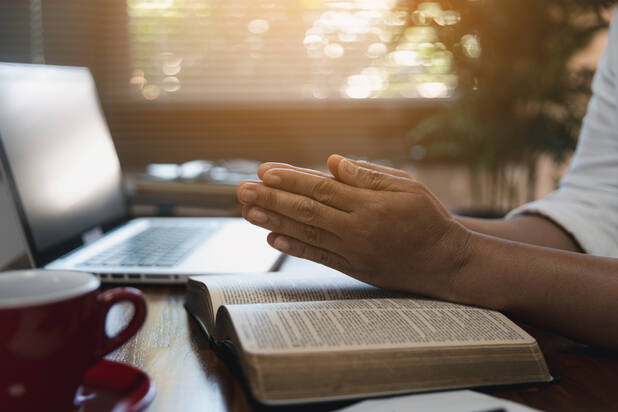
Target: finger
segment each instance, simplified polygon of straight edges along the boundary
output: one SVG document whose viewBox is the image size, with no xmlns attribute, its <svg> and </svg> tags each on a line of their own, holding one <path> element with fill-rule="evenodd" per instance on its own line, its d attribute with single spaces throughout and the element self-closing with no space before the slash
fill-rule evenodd
<svg viewBox="0 0 618 412">
<path fill-rule="evenodd" d="M 332 176 L 326 173 L 319 171 L 311 169 L 298 167 L 284 163 L 272 162 L 267 162 L 269 163 L 264 163 L 259 166 L 258 171 L 258 178 L 262 179 L 265 172 L 271 169 L 276 168 L 283 168 L 288 169 L 295 170 L 319 176 L 332 178 Z"/>
<path fill-rule="evenodd" d="M 413 179 L 413 176 L 407 172 L 399 169 L 393 168 L 386 166 L 377 164 L 362 160 L 353 160 L 357 165 L 363 167 L 381 172 L 392 175 L 398 177 L 409 179 Z"/>
<path fill-rule="evenodd" d="M 308 197 L 269 187 L 262 183 L 244 182 L 238 187 L 238 196 L 241 203 L 247 205 L 259 206 L 263 208 L 290 218 L 299 222 L 324 229 L 336 233 L 341 233 L 342 229 L 348 226 L 350 218 L 346 212 L 328 206 Z"/>
<path fill-rule="evenodd" d="M 344 159 L 339 162 L 337 172 L 338 180 L 349 185 L 364 189 L 391 191 L 405 191 L 409 190 L 410 184 L 414 182 L 409 179 L 392 175 L 376 170 L 363 167 L 348 159 Z"/>
<path fill-rule="evenodd" d="M 298 222 L 289 218 L 261 208 L 254 206 L 243 206 L 243 217 L 251 223 L 274 232 L 289 236 L 316 247 L 336 251 L 340 250 L 342 245 L 342 241 L 340 237 L 326 230 Z"/>
<path fill-rule="evenodd" d="M 402 170 L 389 167 L 361 160 L 357 160 L 347 159 L 353 162 L 359 166 L 374 170 L 395 176 L 409 179 L 413 179 L 413 176 L 406 172 Z M 345 159 L 344 157 L 336 154 L 334 154 L 328 157 L 327 164 L 329 169 L 334 176 L 338 179 L 338 167 L 340 162 Z"/>
<path fill-rule="evenodd" d="M 247 179 L 242 181 L 238 185 L 236 189 L 236 193 L 237 199 L 240 203 L 244 203 L 241 199 L 241 192 L 244 185 L 248 184 L 248 185 L 261 183 L 260 181 L 256 180 L 251 180 Z"/>
<path fill-rule="evenodd" d="M 351 265 L 344 257 L 333 252 L 310 245 L 293 238 L 273 232 L 268 235 L 267 240 L 272 247 L 284 253 L 301 258 L 307 259 L 327 266 L 342 272 L 349 272 Z"/>
<path fill-rule="evenodd" d="M 344 159 L 346 159 L 342 156 L 337 154 L 333 154 L 328 157 L 327 162 L 327 166 L 328 168 L 336 179 L 339 179 L 338 174 L 338 167 L 340 162 Z"/>
<path fill-rule="evenodd" d="M 305 196 L 313 199 L 319 202 L 347 212 L 351 211 L 360 198 L 360 194 L 358 189 L 332 179 L 291 169 L 276 168 L 267 170 L 263 176 L 264 183 L 269 186 Z"/>
</svg>

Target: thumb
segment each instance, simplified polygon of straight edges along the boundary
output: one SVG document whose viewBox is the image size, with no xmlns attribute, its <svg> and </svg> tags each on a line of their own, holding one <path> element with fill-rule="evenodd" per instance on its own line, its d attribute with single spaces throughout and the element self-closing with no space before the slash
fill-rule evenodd
<svg viewBox="0 0 618 412">
<path fill-rule="evenodd" d="M 411 180 L 406 178 L 392 175 L 379 170 L 366 168 L 348 159 L 341 159 L 338 164 L 336 176 L 339 181 L 355 187 L 374 190 L 397 191 L 406 191 Z"/>
<path fill-rule="evenodd" d="M 378 171 L 387 174 L 408 179 L 413 180 L 412 175 L 402 170 L 397 169 L 361 160 L 354 160 L 348 159 L 355 163 L 356 165 L 361 167 Z M 338 167 L 340 162 L 345 159 L 342 155 L 334 154 L 329 157 L 327 161 L 327 165 L 330 171 L 334 177 L 338 179 Z"/>
<path fill-rule="evenodd" d="M 337 179 L 339 179 L 338 174 L 339 163 L 343 160 L 346 159 L 342 156 L 337 154 L 333 154 L 328 157 L 327 162 L 327 166 L 332 175 Z"/>
</svg>

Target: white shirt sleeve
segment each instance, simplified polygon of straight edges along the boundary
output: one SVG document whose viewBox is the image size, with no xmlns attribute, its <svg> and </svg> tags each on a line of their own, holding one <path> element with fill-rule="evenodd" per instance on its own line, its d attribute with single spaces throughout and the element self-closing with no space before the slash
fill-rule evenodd
<svg viewBox="0 0 618 412">
<path fill-rule="evenodd" d="M 610 27 L 608 44 L 593 80 L 592 89 L 593 93 L 582 126 L 577 148 L 568 170 L 561 182 L 558 189 L 544 199 L 524 205 L 510 212 L 507 217 L 525 213 L 539 214 L 547 217 L 561 226 L 575 238 L 586 252 L 594 255 L 618 258 L 618 87 L 617 83 L 618 61 L 618 10 Z"/>
</svg>

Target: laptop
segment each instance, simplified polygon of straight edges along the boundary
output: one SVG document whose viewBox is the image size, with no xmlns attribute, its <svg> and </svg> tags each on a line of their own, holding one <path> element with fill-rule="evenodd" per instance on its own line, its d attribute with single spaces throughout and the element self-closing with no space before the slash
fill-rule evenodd
<svg viewBox="0 0 618 412">
<path fill-rule="evenodd" d="M 2 173 L 14 203 L 26 241 L 29 258 L 33 266 L 50 269 L 87 271 L 98 275 L 101 280 L 113 283 L 184 283 L 189 276 L 214 273 L 260 272 L 273 270 L 283 256 L 266 243 L 267 232 L 248 223 L 241 218 L 129 218 L 120 165 L 108 128 L 101 110 L 92 76 L 87 68 L 0 63 L 0 161 Z"/>
</svg>

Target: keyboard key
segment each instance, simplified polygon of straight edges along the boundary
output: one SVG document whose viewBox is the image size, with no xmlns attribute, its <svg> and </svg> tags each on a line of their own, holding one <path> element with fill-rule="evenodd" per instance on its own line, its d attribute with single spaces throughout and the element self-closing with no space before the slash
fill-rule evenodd
<svg viewBox="0 0 618 412">
<path fill-rule="evenodd" d="M 79 266 L 143 266 L 167 267 L 176 265 L 199 245 L 215 232 L 219 225 L 205 227 L 178 227 L 172 226 L 150 227 L 119 244 L 115 245 L 84 262 Z"/>
</svg>

